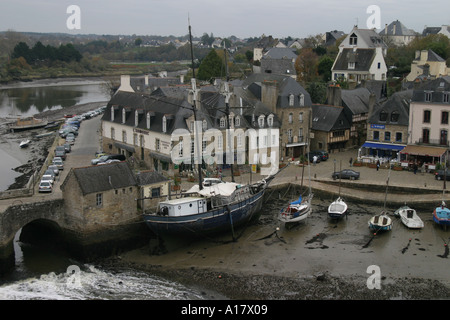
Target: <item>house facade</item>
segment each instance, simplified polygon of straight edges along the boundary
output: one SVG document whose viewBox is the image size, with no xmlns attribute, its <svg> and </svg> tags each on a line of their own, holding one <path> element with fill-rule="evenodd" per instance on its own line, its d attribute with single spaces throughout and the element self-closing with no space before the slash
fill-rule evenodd
<svg viewBox="0 0 450 320">
<path fill-rule="evenodd" d="M 418 34 L 414 30 L 409 29 L 405 26 L 398 20 L 392 22 L 388 25 L 386 24 L 384 29 L 379 32 L 379 35 L 383 38 L 384 42 L 398 46 L 404 45 L 408 45 L 412 40 L 416 38 Z"/>
<path fill-rule="evenodd" d="M 443 76 L 450 75 L 450 68 L 447 67 L 445 60 L 438 55 L 432 50 L 423 50 L 415 52 L 415 58 L 411 64 L 411 72 L 407 75 L 406 80 L 409 81 L 413 81 L 420 77 L 433 78 L 438 78 Z"/>
<path fill-rule="evenodd" d="M 311 147 L 310 145 L 311 150 L 324 150 L 331 153 L 333 152 L 337 152 L 348 147 L 348 143 L 350 138 L 350 123 L 344 113 L 344 108 L 339 106 L 323 105 L 319 105 L 313 104 L 312 108 Z"/>
<path fill-rule="evenodd" d="M 414 89 L 410 106 L 409 121 L 408 146 L 401 152 L 406 155 L 417 155 L 417 161 L 428 163 L 442 162 L 443 158 L 446 154 L 449 146 L 449 137 L 450 125 L 449 121 L 450 107 L 450 76 L 445 76 L 425 83 L 418 89 Z M 413 153 L 416 148 L 417 150 L 416 154 Z"/>
</svg>

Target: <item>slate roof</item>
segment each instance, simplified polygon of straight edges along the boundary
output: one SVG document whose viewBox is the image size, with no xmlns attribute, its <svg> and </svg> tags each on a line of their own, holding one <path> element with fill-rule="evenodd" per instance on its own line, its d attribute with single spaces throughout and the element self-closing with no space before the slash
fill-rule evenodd
<svg viewBox="0 0 450 320">
<path fill-rule="evenodd" d="M 378 47 L 387 48 L 387 46 L 384 42 L 381 37 L 377 32 L 372 29 L 360 29 L 355 26 L 347 36 L 343 42 L 340 46 L 349 46 L 348 40 L 354 33 L 358 39 L 357 48 L 374 48 Z M 368 47 L 364 47 L 364 45 L 367 46 Z"/>
<path fill-rule="evenodd" d="M 326 32 L 325 44 L 323 45 L 327 46 L 334 45 L 338 39 L 344 36 L 346 34 L 342 31 L 332 30 L 334 31 Z"/>
<path fill-rule="evenodd" d="M 291 77 L 282 75 L 262 73 L 254 73 L 244 80 L 242 86 L 247 89 L 250 90 L 257 99 L 261 100 L 261 83 L 264 81 L 276 81 L 279 89 L 279 95 L 277 103 L 277 108 L 291 108 L 289 105 L 289 98 L 290 94 L 294 94 L 296 96 L 303 94 L 304 96 L 304 106 L 311 106 L 312 102 L 309 94 L 296 80 Z M 298 101 L 296 98 L 294 107 L 299 107 Z"/>
<path fill-rule="evenodd" d="M 376 107 L 373 113 L 370 117 L 368 121 L 372 124 L 391 124 L 407 126 L 409 125 L 409 117 L 410 101 L 412 97 L 413 90 L 407 90 L 394 93 L 391 97 Z M 398 121 L 394 122 L 391 122 L 391 115 L 394 111 L 399 113 Z M 388 116 L 386 121 L 380 122 L 380 114 L 382 111 L 386 112 Z"/>
<path fill-rule="evenodd" d="M 369 104 L 370 92 L 367 88 L 358 88 L 351 90 L 341 90 L 341 98 L 344 106 L 345 106 L 354 114 L 360 114 L 367 113 L 369 108 Z"/>
<path fill-rule="evenodd" d="M 268 59 L 295 59 L 298 57 L 297 56 L 291 48 L 283 48 L 276 47 L 269 49 L 265 55 L 264 54 L 263 59 L 267 58 Z"/>
<path fill-rule="evenodd" d="M 119 163 L 115 163 L 71 169 L 72 174 L 74 175 L 79 185 L 83 195 L 115 189 L 119 189 L 138 185 L 137 184 L 136 179 L 127 162 L 120 162 Z M 60 187 L 63 188 L 64 184 Z"/>
<path fill-rule="evenodd" d="M 314 104 L 312 107 L 312 124 L 311 129 L 313 130 L 329 132 L 332 131 L 349 129 L 351 126 L 344 114 L 344 107 L 326 105 Z"/>
<path fill-rule="evenodd" d="M 154 184 L 159 182 L 163 182 L 170 181 L 170 179 L 169 179 L 157 172 L 153 171 L 140 171 L 136 176 L 137 185 L 141 186 L 146 185 Z"/>
<path fill-rule="evenodd" d="M 368 71 L 376 55 L 376 49 L 352 49 L 346 48 L 348 49 L 343 49 L 341 53 L 340 52 L 333 67 L 333 71 L 342 71 L 346 70 L 353 71 Z M 349 62 L 354 62 L 354 69 L 349 69 Z"/>
<path fill-rule="evenodd" d="M 428 52 L 428 56 L 427 61 L 434 61 L 441 62 L 446 61 L 436 53 L 433 50 L 429 49 Z M 415 61 L 420 61 L 420 55 L 414 60 Z"/>
<path fill-rule="evenodd" d="M 413 30 L 409 29 L 398 20 L 391 22 L 387 27 L 387 34 L 386 32 L 386 28 L 383 28 L 379 33 L 379 35 L 386 36 L 413 36 L 416 34 Z M 395 35 L 394 32 L 394 25 L 395 27 Z"/>
<path fill-rule="evenodd" d="M 425 82 L 417 89 L 413 90 L 412 102 L 425 102 L 425 96 L 427 92 L 431 92 L 431 99 L 430 103 L 444 103 L 448 105 L 450 104 L 450 102 L 444 102 L 443 95 L 446 94 L 448 95 L 450 91 L 450 76 L 445 76 L 429 81 Z"/>
</svg>

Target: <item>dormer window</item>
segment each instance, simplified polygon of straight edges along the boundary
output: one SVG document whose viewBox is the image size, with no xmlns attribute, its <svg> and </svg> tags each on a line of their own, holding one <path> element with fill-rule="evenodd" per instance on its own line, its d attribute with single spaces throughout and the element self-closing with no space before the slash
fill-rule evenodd
<svg viewBox="0 0 450 320">
<path fill-rule="evenodd" d="M 221 117 L 220 120 L 220 128 L 225 128 L 226 126 L 226 119 L 225 117 Z"/>
<path fill-rule="evenodd" d="M 348 69 L 355 69 L 355 62 L 348 62 Z"/>
<path fill-rule="evenodd" d="M 357 35 L 353 33 L 350 37 L 349 39 L 350 45 L 357 45 Z"/>
<path fill-rule="evenodd" d="M 122 110 L 122 123 L 125 123 L 126 121 L 126 111 L 124 107 Z"/>
<path fill-rule="evenodd" d="M 167 130 L 167 120 L 166 116 L 163 116 L 162 123 L 162 130 L 165 134 Z"/>
<path fill-rule="evenodd" d="M 264 126 L 264 117 L 265 119 L 264 115 L 262 115 L 258 117 L 258 124 L 260 128 L 263 128 Z"/>
<path fill-rule="evenodd" d="M 449 101 L 449 96 L 450 94 L 448 92 L 444 92 L 446 93 L 443 93 L 443 101 L 444 103 L 448 103 Z"/>
<path fill-rule="evenodd" d="M 267 121 L 269 127 L 272 127 L 273 125 L 273 121 L 274 117 L 272 114 L 268 116 Z"/>
<path fill-rule="evenodd" d="M 383 122 L 385 122 L 387 120 L 388 114 L 386 111 L 381 111 L 380 114 L 379 120 Z"/>
<path fill-rule="evenodd" d="M 139 119 L 139 115 L 137 109 L 135 112 L 135 127 L 139 126 L 138 125 Z"/>
<path fill-rule="evenodd" d="M 114 121 L 114 107 L 111 107 L 111 121 Z"/>
<path fill-rule="evenodd" d="M 150 113 L 148 112 L 146 116 L 146 125 L 147 129 L 150 129 L 151 119 Z"/>
<path fill-rule="evenodd" d="M 207 122 L 208 121 L 204 120 L 202 122 L 202 129 L 206 131 L 207 129 Z"/>
<path fill-rule="evenodd" d="M 295 95 L 291 94 L 289 96 L 289 106 L 292 106 L 290 107 L 294 106 L 294 96 Z"/>
<path fill-rule="evenodd" d="M 398 122 L 399 117 L 399 113 L 397 111 L 393 111 L 391 114 L 391 120 L 389 121 L 396 123 L 394 122 Z"/>
<path fill-rule="evenodd" d="M 300 106 L 304 106 L 304 94 L 300 94 L 299 98 L 299 102 Z"/>
<path fill-rule="evenodd" d="M 236 127 L 240 127 L 241 123 L 240 125 L 240 118 L 238 115 L 235 119 L 235 125 Z"/>
<path fill-rule="evenodd" d="M 430 91 L 426 91 L 425 94 L 425 102 L 431 102 L 432 100 L 432 92 Z"/>
</svg>

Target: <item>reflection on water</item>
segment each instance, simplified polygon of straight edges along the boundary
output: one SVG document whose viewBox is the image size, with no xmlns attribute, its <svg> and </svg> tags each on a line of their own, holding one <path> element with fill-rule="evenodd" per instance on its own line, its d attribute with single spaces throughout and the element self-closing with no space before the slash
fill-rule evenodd
<svg viewBox="0 0 450 320">
<path fill-rule="evenodd" d="M 33 115 L 44 111 L 63 108 L 79 104 L 94 102 L 105 101 L 109 100 L 103 89 L 103 84 L 96 84 L 74 85 L 35 87 L 6 89 L 0 90 L 0 117 L 15 116 L 20 116 L 24 117 Z"/>
</svg>

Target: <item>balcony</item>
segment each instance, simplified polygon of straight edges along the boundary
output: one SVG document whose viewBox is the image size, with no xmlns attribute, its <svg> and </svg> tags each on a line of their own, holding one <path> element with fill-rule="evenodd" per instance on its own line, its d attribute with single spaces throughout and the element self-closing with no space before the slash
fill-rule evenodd
<svg viewBox="0 0 450 320">
<path fill-rule="evenodd" d="M 448 140 L 441 141 L 443 140 L 439 139 L 426 139 L 420 138 L 419 141 L 414 142 L 417 144 L 423 145 L 427 145 L 440 146 L 447 147 L 450 145 Z"/>
</svg>

